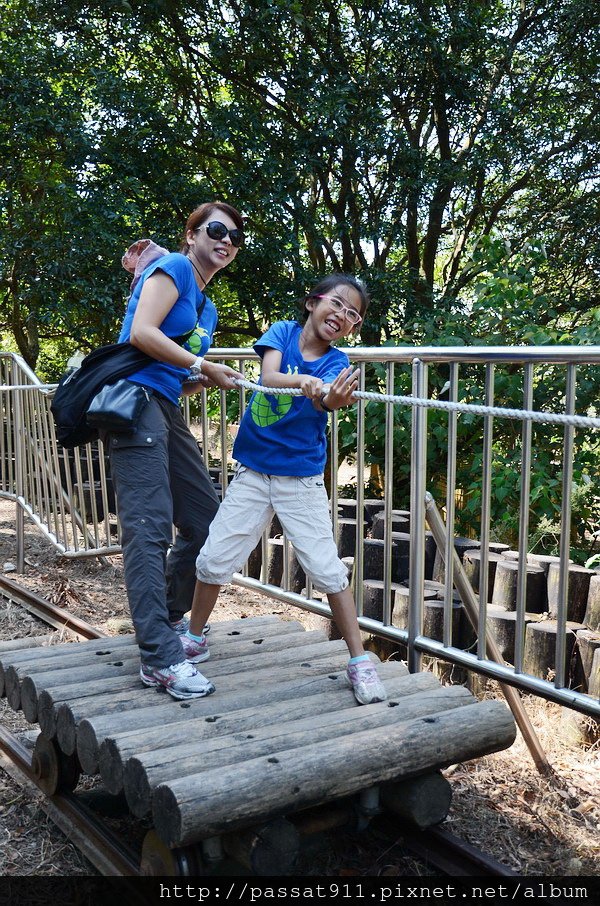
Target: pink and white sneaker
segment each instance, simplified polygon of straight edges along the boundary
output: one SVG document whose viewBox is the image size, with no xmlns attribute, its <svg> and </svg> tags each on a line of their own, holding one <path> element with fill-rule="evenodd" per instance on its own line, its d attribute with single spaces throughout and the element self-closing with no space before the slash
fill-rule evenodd
<svg viewBox="0 0 600 906">
<path fill-rule="evenodd" d="M 346 674 L 348 680 L 353 689 L 355 697 L 359 704 L 369 704 L 386 700 L 387 696 L 385 689 L 378 676 L 376 668 L 372 661 L 368 660 L 364 660 L 353 664 L 348 664 Z"/>
</svg>

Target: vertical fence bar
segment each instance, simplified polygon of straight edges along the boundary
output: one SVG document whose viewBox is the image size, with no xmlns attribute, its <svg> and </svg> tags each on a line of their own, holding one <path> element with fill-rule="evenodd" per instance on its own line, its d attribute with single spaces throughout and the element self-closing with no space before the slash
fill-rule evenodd
<svg viewBox="0 0 600 906">
<path fill-rule="evenodd" d="M 448 445 L 447 468 L 446 511 L 445 564 L 445 585 L 443 627 L 443 644 L 449 647 L 452 643 L 452 630 L 454 579 L 454 560 L 452 553 L 454 546 L 455 505 L 456 489 L 457 435 L 458 412 L 450 411 L 448 417 Z M 458 363 L 450 363 L 450 378 L 449 401 L 456 403 L 458 399 L 458 391 L 459 369 Z"/>
<path fill-rule="evenodd" d="M 363 611 L 364 591 L 363 587 L 364 517 L 364 468 L 365 460 L 364 456 L 365 444 L 365 400 L 361 398 L 357 404 L 357 489 L 356 512 L 356 539 L 354 569 L 355 598 L 357 614 L 362 617 Z M 359 391 L 365 391 L 365 364 L 360 363 Z"/>
<path fill-rule="evenodd" d="M 338 491 L 339 451 L 339 429 L 338 414 L 335 410 L 330 417 L 329 469 L 330 479 L 330 495 L 329 493 L 331 517 L 334 537 L 337 545 L 339 524 L 338 503 L 339 496 Z M 312 595 L 312 583 L 310 578 L 307 574 L 306 579 L 306 597 L 310 599 Z"/>
<path fill-rule="evenodd" d="M 519 548 L 515 638 L 515 673 L 523 673 L 523 655 L 525 631 L 525 613 L 527 578 L 527 563 L 529 523 L 530 481 L 531 457 L 532 422 L 524 418 L 522 432 L 521 479 L 519 524 Z M 532 363 L 527 363 L 524 368 L 523 409 L 531 411 L 533 404 L 533 367 Z"/>
<path fill-rule="evenodd" d="M 202 442 L 201 440 L 202 455 L 206 468 L 208 469 L 210 465 L 209 450 L 209 431 L 208 408 L 207 404 L 208 400 L 206 388 L 203 387 L 200 394 L 201 402 L 201 422 Z"/>
<path fill-rule="evenodd" d="M 568 580 L 570 556 L 571 514 L 571 497 L 573 473 L 573 459 L 575 426 L 565 425 L 564 433 L 563 468 L 561 518 L 560 557 L 557 618 L 555 667 L 555 687 L 560 688 L 565 687 L 566 633 L 566 626 L 568 607 Z M 567 365 L 565 414 L 574 414 L 576 397 L 576 365 Z"/>
<path fill-rule="evenodd" d="M 18 500 L 24 497 L 24 470 L 23 417 L 21 392 L 17 390 L 14 394 L 14 412 L 15 460 L 15 488 L 17 500 L 16 505 L 16 527 L 17 573 L 24 573 L 24 534 L 24 511 Z M 11 380 L 13 384 L 17 384 L 18 380 L 17 363 L 13 361 Z"/>
<path fill-rule="evenodd" d="M 227 394 L 225 390 L 220 390 L 220 435 L 221 457 L 221 475 L 222 499 L 224 496 L 227 488 L 228 480 L 228 455 L 227 432 Z"/>
<path fill-rule="evenodd" d="M 493 416 L 484 416 L 482 459 L 482 501 L 480 534 L 481 552 L 479 582 L 479 615 L 477 656 L 480 660 L 486 657 L 487 607 L 489 592 L 489 573 L 488 569 L 489 557 L 491 499 Z M 494 398 L 494 364 L 486 364 L 485 375 L 485 405 L 489 407 L 493 406 Z"/>
<path fill-rule="evenodd" d="M 383 594 L 383 613 L 382 618 L 384 625 L 390 625 L 392 614 L 392 597 L 391 592 L 392 570 L 392 524 L 391 513 L 393 506 L 393 465 L 394 443 L 394 404 L 386 403 L 385 408 L 385 440 L 384 463 L 384 565 L 383 579 L 384 583 Z M 386 370 L 386 394 L 394 395 L 394 363 L 387 363 Z"/>
<path fill-rule="evenodd" d="M 410 536 L 409 581 L 408 667 L 410 672 L 418 672 L 421 668 L 422 655 L 415 647 L 415 638 L 423 633 L 424 593 L 424 553 L 427 433 L 427 409 L 414 405 L 412 413 Z M 427 394 L 427 365 L 416 358 L 413 362 L 412 377 L 412 396 L 418 398 L 425 398 Z"/>
</svg>

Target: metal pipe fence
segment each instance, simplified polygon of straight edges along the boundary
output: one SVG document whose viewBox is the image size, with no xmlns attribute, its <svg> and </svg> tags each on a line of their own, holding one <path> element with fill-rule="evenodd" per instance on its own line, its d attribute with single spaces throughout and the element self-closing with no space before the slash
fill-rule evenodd
<svg viewBox="0 0 600 906">
<path fill-rule="evenodd" d="M 355 524 L 352 579 L 361 629 L 405 647 L 410 670 L 420 670 L 424 656 L 438 658 L 600 719 L 600 700 L 569 672 L 575 634 L 584 619 L 573 621 L 570 594 L 570 554 L 573 463 L 582 447 L 595 448 L 599 423 L 595 410 L 577 412 L 577 370 L 600 363 L 600 347 L 365 348 L 345 350 L 361 371 L 357 406 L 331 415 L 329 468 L 332 521 L 337 538 L 349 523 L 338 515 L 342 477 L 350 455 L 355 481 Z M 100 442 L 72 451 L 59 450 L 49 409 L 52 387 L 41 383 L 18 355 L 0 354 L 0 401 L 4 426 L 0 441 L 0 495 L 16 500 L 18 568 L 24 563 L 24 519 L 27 515 L 64 557 L 113 555 L 120 551 L 117 509 L 106 457 Z M 517 525 L 516 575 L 513 648 L 505 664 L 489 658 L 493 546 L 503 529 L 493 524 L 492 501 L 502 479 L 497 467 L 498 426 L 510 421 L 514 429 L 510 435 L 520 473 Z M 560 547 L 554 568 L 559 570 L 551 611 L 533 616 L 527 611 L 528 589 L 532 481 L 538 468 L 533 424 L 552 428 L 552 436 L 545 439 L 559 487 Z M 253 564 L 247 564 L 234 580 L 240 585 L 330 618 L 329 606 L 314 593 L 307 579 L 300 590 L 292 553 L 285 538 L 278 541 L 265 533 Z M 231 462 L 231 435 L 246 405 L 250 384 L 233 393 L 200 391 L 200 417 L 192 421 L 200 439 L 204 458 L 225 494 Z M 479 581 L 473 589 L 462 562 L 455 554 L 459 491 L 477 510 L 475 547 L 479 547 Z M 536 621 L 551 629 L 552 676 L 535 675 L 526 654 Z M 366 495 L 368 466 L 377 458 L 383 536 L 374 544 L 366 515 L 373 502 Z M 212 350 L 210 359 L 233 363 L 253 381 L 257 376 L 257 357 L 246 348 Z M 560 386 L 550 413 L 535 410 L 537 384 L 551 373 Z M 409 555 L 400 553 L 404 539 L 394 537 L 395 508 L 403 500 L 410 503 Z M 457 487 L 458 465 L 470 457 L 475 490 Z M 460 436 L 460 418 L 481 426 L 470 433 L 477 445 L 466 450 Z M 471 606 L 477 617 L 471 638 L 460 622 Z M 520 385 L 518 400 L 506 398 L 507 374 Z M 281 570 L 274 581 L 271 568 L 276 546 L 281 548 Z M 375 576 L 367 555 L 377 547 L 381 571 Z M 431 447 L 435 437 L 436 485 L 431 485 Z M 427 585 L 436 586 L 437 599 L 430 603 Z M 443 581 L 433 582 L 432 562 Z M 441 614 L 433 632 L 429 616 Z M 188 419 L 193 403 L 187 398 L 184 404 Z M 440 373 L 448 379 L 442 391 Z"/>
</svg>

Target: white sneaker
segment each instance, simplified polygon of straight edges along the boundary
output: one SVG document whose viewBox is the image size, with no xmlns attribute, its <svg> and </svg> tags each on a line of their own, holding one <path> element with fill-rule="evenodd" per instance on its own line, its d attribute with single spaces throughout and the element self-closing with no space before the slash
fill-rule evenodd
<svg viewBox="0 0 600 906">
<path fill-rule="evenodd" d="M 364 660 L 353 664 L 348 664 L 346 674 L 351 685 L 356 699 L 361 704 L 367 704 L 384 701 L 388 698 L 385 689 L 378 676 L 376 668 L 372 661 L 368 660 Z"/>
<path fill-rule="evenodd" d="M 157 668 L 142 664 L 140 668 L 140 679 L 145 686 L 154 687 L 162 687 L 173 697 L 180 700 L 202 697 L 212 694 L 215 690 L 214 685 L 188 661 L 184 660 L 180 663 L 164 668 Z"/>
</svg>

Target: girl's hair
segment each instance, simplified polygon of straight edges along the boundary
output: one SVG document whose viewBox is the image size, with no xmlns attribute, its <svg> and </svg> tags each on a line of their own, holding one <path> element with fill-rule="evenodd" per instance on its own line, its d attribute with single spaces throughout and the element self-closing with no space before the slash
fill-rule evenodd
<svg viewBox="0 0 600 906">
<path fill-rule="evenodd" d="M 181 241 L 179 251 L 184 254 L 187 254 L 188 248 L 186 237 L 189 230 L 194 231 L 206 221 L 208 221 L 214 211 L 221 211 L 230 217 L 233 221 L 236 227 L 243 230 L 244 224 L 242 216 L 235 208 L 228 204 L 219 201 L 204 203 L 195 208 L 189 216 L 187 220 Z"/>
<path fill-rule="evenodd" d="M 301 301 L 304 319 L 305 321 L 310 313 L 306 308 L 306 302 L 321 295 L 327 295 L 338 286 L 343 285 L 348 286 L 355 290 L 360 295 L 360 314 L 363 319 L 370 303 L 370 298 L 365 285 L 359 279 L 347 274 L 339 273 L 334 273 L 322 279 Z"/>
</svg>

